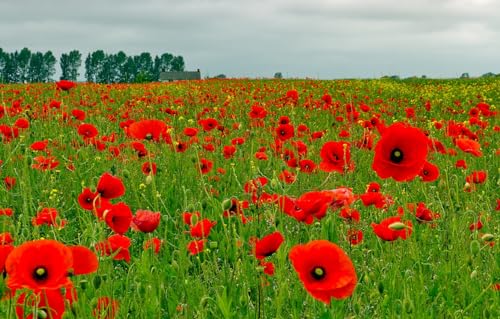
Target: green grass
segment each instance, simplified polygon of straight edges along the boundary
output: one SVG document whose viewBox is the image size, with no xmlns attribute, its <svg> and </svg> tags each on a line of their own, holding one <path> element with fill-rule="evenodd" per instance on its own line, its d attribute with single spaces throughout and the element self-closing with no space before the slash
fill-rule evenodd
<svg viewBox="0 0 500 319">
<path fill-rule="evenodd" d="M 498 116 L 484 119 L 490 124 L 478 134 L 484 156 L 477 157 L 461 152 L 445 134 L 446 121 L 467 122 L 469 109 L 484 100 L 498 113 L 500 100 L 500 79 L 474 80 L 368 81 L 234 80 L 135 85 L 79 85 L 68 93 L 55 91 L 55 85 L 0 85 L 0 104 L 7 108 L 16 100 L 21 100 L 22 113 L 2 116 L 0 123 L 10 125 L 19 117 L 30 117 L 30 128 L 19 133 L 19 137 L 0 145 L 1 177 L 14 176 L 18 182 L 11 191 L 0 185 L 0 208 L 13 208 L 13 217 L 0 216 L 0 231 L 10 231 L 17 245 L 32 239 L 53 238 L 69 245 L 80 244 L 91 248 L 112 233 L 108 227 L 78 205 L 77 197 L 85 186 L 94 189 L 101 173 L 112 172 L 122 179 L 126 187 L 126 195 L 112 202 L 126 202 L 134 212 L 141 208 L 162 213 L 160 227 L 151 235 L 130 231 L 126 234 L 132 241 L 130 263 L 102 256 L 97 273 L 72 278 L 78 293 L 78 300 L 63 318 L 91 318 L 98 297 L 109 296 L 120 302 L 118 318 L 498 318 L 500 314 L 500 294 L 492 286 L 500 282 L 499 243 L 491 247 L 482 241 L 479 233 L 491 233 L 499 240 L 500 212 L 495 210 L 500 194 L 499 133 L 494 127 L 499 125 Z M 405 183 L 380 179 L 371 168 L 373 152 L 352 147 L 352 158 L 356 165 L 354 172 L 343 175 L 318 171 L 310 175 L 297 172 L 297 181 L 292 185 L 283 184 L 276 176 L 287 166 L 280 158 L 273 156 L 269 146 L 274 140 L 272 129 L 281 115 L 289 116 L 293 125 L 307 124 L 311 132 L 327 130 L 322 139 L 312 141 L 300 137 L 308 146 L 308 158 L 319 164 L 321 146 L 327 141 L 339 141 L 338 133 L 344 128 L 352 134 L 346 140 L 353 142 L 362 137 L 363 129 L 358 123 L 336 122 L 336 116 L 345 116 L 345 104 L 359 105 L 362 101 L 373 109 L 360 115 L 360 119 L 367 120 L 378 112 L 387 124 L 405 120 L 405 108 L 414 106 L 417 117 L 409 123 L 427 131 L 449 148 L 457 149 L 457 156 L 432 153 L 430 160 L 439 167 L 441 175 L 437 181 L 425 184 L 418 179 Z M 297 196 L 307 191 L 347 186 L 360 195 L 370 181 L 380 182 L 383 193 L 393 196 L 395 203 L 386 210 L 364 207 L 359 200 L 352 205 L 361 212 L 361 223 L 356 226 L 365 233 L 361 245 L 351 246 L 344 235 L 352 225 L 344 223 L 333 210 L 321 221 L 306 226 L 285 215 L 274 204 L 252 205 L 244 214 L 254 219 L 244 225 L 236 218 L 222 218 L 222 202 L 231 197 L 249 200 L 241 185 L 257 176 L 267 176 L 266 192 Z M 127 146 L 114 158 L 107 149 L 99 153 L 93 145 L 84 145 L 74 123 L 61 120 L 61 114 L 77 108 L 87 112 L 86 122 L 96 126 L 101 136 L 116 133 L 116 140 L 106 146 L 129 145 L 131 140 L 118 125 L 125 113 L 133 120 L 154 118 L 167 121 L 173 139 L 187 141 L 181 131 L 186 127 L 199 127 L 196 116 L 206 107 L 210 111 L 201 118 L 214 117 L 229 130 L 223 135 L 217 130 L 199 133 L 200 143 L 191 145 L 185 153 L 175 153 L 169 145 L 144 141 L 150 156 L 141 159 Z M 358 277 L 358 284 L 352 296 L 327 306 L 308 295 L 287 257 L 291 247 L 315 239 L 327 239 L 341 246 L 353 261 Z M 424 201 L 432 211 L 442 215 L 433 225 L 419 224 L 407 209 L 404 218 L 413 222 L 413 233 L 406 241 L 384 242 L 375 236 L 369 224 L 397 214 L 396 207 Z M 183 211 L 200 211 L 202 216 L 217 221 L 204 252 L 194 257 L 185 248 L 191 239 L 182 220 Z M 276 230 L 280 230 L 286 239 L 276 254 L 266 259 L 275 263 L 275 276 L 264 275 L 251 251 L 250 236 L 260 237 Z M 30 168 L 36 153 L 28 149 L 32 142 L 49 138 L 51 153 L 61 162 L 55 170 L 42 172 Z M 55 207 L 69 223 L 61 230 L 47 226 L 34 227 L 30 220 L 43 207 Z M 263 128 L 251 127 L 248 113 L 253 103 L 259 103 L 269 111 Z M 479 169 L 488 171 L 488 179 L 472 192 L 464 192 L 465 176 Z M 224 159 L 221 148 L 237 136 L 247 138 L 232 159 Z M 143 250 L 143 242 L 154 235 L 165 241 L 159 254 Z M 14 318 L 14 299 L 0 300 L 0 318 Z M 149 182 L 140 167 L 146 160 L 158 164 L 158 173 Z M 213 160 L 215 169 L 201 177 L 196 165 L 201 157 Z M 283 103 L 282 99 L 290 88 L 299 92 L 298 106 Z M 202 148 L 204 136 L 211 136 L 220 144 L 212 154 Z M 338 107 L 322 110 L 321 96 L 329 93 Z M 48 109 L 45 119 L 41 115 L 45 106 L 53 99 L 63 101 L 61 109 Z M 253 155 L 261 145 L 267 147 L 268 161 L 258 161 Z M 472 233 L 468 227 L 480 214 L 484 227 Z M 466 159 L 468 167 L 466 171 L 454 167 L 457 159 Z M 440 131 L 434 128 L 432 120 L 444 121 L 445 125 Z M 167 107 L 179 111 L 174 117 L 162 111 Z M 424 110 L 427 99 L 433 105 L 430 113 Z M 449 106 L 464 113 L 454 115 L 448 111 Z M 219 119 L 220 108 L 225 108 L 227 116 Z M 76 167 L 73 172 L 64 168 L 70 162 Z M 218 174 L 215 168 L 225 168 L 226 174 Z M 233 123 L 241 123 L 240 129 L 233 129 Z M 174 103 L 181 98 L 185 106 Z M 478 241 L 481 249 L 473 248 Z M 294 148 L 287 141 L 286 148 Z"/>
</svg>

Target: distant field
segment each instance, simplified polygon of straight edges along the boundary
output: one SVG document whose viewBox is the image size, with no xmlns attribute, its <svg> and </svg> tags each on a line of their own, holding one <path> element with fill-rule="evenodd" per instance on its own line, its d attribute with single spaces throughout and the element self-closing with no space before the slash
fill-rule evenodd
<svg viewBox="0 0 500 319">
<path fill-rule="evenodd" d="M 386 80 L 215 80 L 126 85 L 68 84 L 0 85 L 0 272 L 0 318 L 62 318 L 129 318 L 500 318 L 500 120 L 500 79 L 422 80 Z"/>
</svg>

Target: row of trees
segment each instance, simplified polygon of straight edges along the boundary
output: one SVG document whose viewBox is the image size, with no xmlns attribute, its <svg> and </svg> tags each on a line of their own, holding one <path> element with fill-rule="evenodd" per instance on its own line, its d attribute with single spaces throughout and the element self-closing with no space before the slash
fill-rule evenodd
<svg viewBox="0 0 500 319">
<path fill-rule="evenodd" d="M 122 51 L 115 54 L 109 54 L 100 49 L 88 54 L 84 62 L 85 70 L 84 76 L 88 82 L 105 83 L 125 83 L 159 81 L 160 71 L 183 71 L 185 66 L 183 56 L 175 56 L 169 53 L 153 56 L 147 52 L 132 56 L 128 56 Z M 53 80 L 55 73 L 57 60 L 52 52 L 31 52 L 28 48 L 24 48 L 20 51 L 6 52 L 0 48 L 0 83 L 48 82 Z M 62 53 L 59 62 L 61 73 L 60 79 L 77 81 L 80 74 L 79 71 L 82 64 L 82 55 L 77 49 L 66 53 Z"/>
<path fill-rule="evenodd" d="M 40 52 L 31 52 L 29 49 L 25 48 L 18 52 L 9 53 L 0 48 L 0 82 L 5 83 L 43 82 L 51 81 L 55 72 L 56 59 L 52 52 L 48 51 L 44 53 Z"/>
<path fill-rule="evenodd" d="M 101 50 L 99 50 L 88 54 L 85 60 L 85 77 L 88 82 L 107 83 L 122 83 L 159 81 L 160 71 L 183 71 L 185 66 L 184 60 L 182 56 L 175 56 L 169 53 L 165 53 L 160 56 L 156 56 L 153 58 L 151 54 L 146 52 L 133 56 L 128 56 L 122 51 L 115 54 L 108 54 Z"/>
</svg>

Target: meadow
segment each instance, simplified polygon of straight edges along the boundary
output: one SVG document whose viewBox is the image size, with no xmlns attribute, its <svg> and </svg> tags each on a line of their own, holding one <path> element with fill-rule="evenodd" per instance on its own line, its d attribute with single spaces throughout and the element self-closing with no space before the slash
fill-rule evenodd
<svg viewBox="0 0 500 319">
<path fill-rule="evenodd" d="M 500 121 L 500 79 L 422 80 L 384 80 L 209 80 L 167 83 L 102 85 L 78 83 L 0 85 L 0 273 L 0 318 L 496 318 L 500 317 Z"/>
</svg>

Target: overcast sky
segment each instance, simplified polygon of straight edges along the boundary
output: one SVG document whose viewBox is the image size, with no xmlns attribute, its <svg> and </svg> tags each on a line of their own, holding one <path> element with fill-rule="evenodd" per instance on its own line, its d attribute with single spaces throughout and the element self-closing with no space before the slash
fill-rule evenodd
<svg viewBox="0 0 500 319">
<path fill-rule="evenodd" d="M 77 49 L 85 55 L 98 48 L 110 53 L 121 50 L 130 55 L 145 52 L 155 55 L 167 52 L 183 56 L 188 70 L 201 69 L 203 77 L 223 73 L 231 77 L 272 77 L 276 71 L 287 77 L 337 78 L 356 77 L 378 77 L 385 75 L 447 77 L 456 77 L 465 71 L 475 77 L 487 72 L 500 73 L 500 0 L 252 0 L 78 0 L 0 0 L 0 47 L 9 52 L 27 47 L 33 51 L 52 50 L 57 58 L 64 52 Z"/>
</svg>

